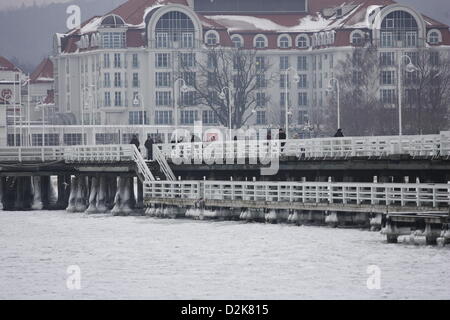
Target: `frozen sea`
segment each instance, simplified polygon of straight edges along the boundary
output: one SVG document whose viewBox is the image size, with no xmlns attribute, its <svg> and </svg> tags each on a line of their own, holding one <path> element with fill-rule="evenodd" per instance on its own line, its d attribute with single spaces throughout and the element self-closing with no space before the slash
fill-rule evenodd
<svg viewBox="0 0 450 320">
<path fill-rule="evenodd" d="M 450 248 L 443 248 L 403 244 L 389 245 L 381 234 L 359 230 L 292 226 L 182 220 L 161 220 L 143 217 L 113 217 L 106 215 L 92 216 L 62 212 L 0 212 L 0 299 L 417 299 L 450 299 Z M 367 289 L 367 267 L 376 264 L 381 270 L 381 290 Z M 76 265 L 81 269 L 81 290 L 69 290 L 67 286 L 67 267 Z"/>
</svg>

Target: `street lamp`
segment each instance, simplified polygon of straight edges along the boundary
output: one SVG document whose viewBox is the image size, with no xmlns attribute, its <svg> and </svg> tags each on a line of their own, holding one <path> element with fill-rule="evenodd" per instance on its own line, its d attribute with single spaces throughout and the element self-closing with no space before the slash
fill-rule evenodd
<svg viewBox="0 0 450 320">
<path fill-rule="evenodd" d="M 226 99 L 225 90 L 229 91 L 228 92 L 229 110 L 229 138 L 231 142 L 232 140 L 232 99 L 231 89 L 228 87 L 224 87 L 220 93 L 219 96 L 220 99 L 224 101 Z"/>
<path fill-rule="evenodd" d="M 145 134 L 145 105 L 143 96 L 141 94 L 137 93 L 134 98 L 133 103 L 134 106 L 138 107 L 141 102 L 142 104 L 142 138 L 144 142 L 145 140 L 144 136 Z"/>
<path fill-rule="evenodd" d="M 182 83 L 181 90 L 182 93 L 185 93 L 189 91 L 189 87 L 186 85 L 186 81 L 182 78 L 179 78 L 174 81 L 175 97 L 175 119 L 176 139 L 176 143 L 178 143 L 178 113 L 179 101 L 178 92 L 180 88 L 178 86 L 178 91 L 177 88 L 177 84 Z"/>
<path fill-rule="evenodd" d="M 38 111 L 40 110 L 42 113 L 41 118 L 42 116 L 42 147 L 45 147 L 45 113 L 44 104 L 42 101 L 42 99 L 39 99 L 35 107 L 35 110 Z"/>
<path fill-rule="evenodd" d="M 418 69 L 412 62 L 411 56 L 405 55 L 400 56 L 400 57 L 398 69 L 398 79 L 399 77 L 398 86 L 398 92 L 399 114 L 399 136 L 402 136 L 402 83 L 402 67 L 404 59 L 407 58 L 409 61 L 405 68 L 406 72 L 411 73 L 417 71 Z"/>
<path fill-rule="evenodd" d="M 337 129 L 341 129 L 341 124 L 340 105 L 340 85 L 339 80 L 335 78 L 331 78 L 329 81 L 329 85 L 327 91 L 332 92 L 336 87 L 337 93 Z"/>
<path fill-rule="evenodd" d="M 300 81 L 300 77 L 296 71 L 293 67 L 289 67 L 289 68 L 285 70 L 285 77 L 286 75 L 285 82 L 285 90 L 286 88 L 285 97 L 285 114 L 286 120 L 285 118 L 286 124 L 286 139 L 289 139 L 289 116 L 293 113 L 289 112 L 289 108 L 288 89 L 289 89 L 288 78 L 290 72 L 295 72 L 294 81 L 297 85 Z"/>
</svg>

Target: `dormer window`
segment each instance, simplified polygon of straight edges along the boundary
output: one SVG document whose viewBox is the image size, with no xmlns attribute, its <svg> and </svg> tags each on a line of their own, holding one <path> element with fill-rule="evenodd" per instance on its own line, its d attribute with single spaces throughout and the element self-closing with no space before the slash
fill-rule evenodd
<svg viewBox="0 0 450 320">
<path fill-rule="evenodd" d="M 266 48 L 267 46 L 267 38 L 263 35 L 257 35 L 255 38 L 254 43 L 254 47 L 258 49 Z"/>
<path fill-rule="evenodd" d="M 308 36 L 304 35 L 299 35 L 297 39 L 297 47 L 300 48 L 307 48 L 309 45 L 309 41 Z"/>
<path fill-rule="evenodd" d="M 206 44 L 209 46 L 213 46 L 218 45 L 219 41 L 217 32 L 213 31 L 208 31 L 206 35 Z"/>
<path fill-rule="evenodd" d="M 434 30 L 430 30 L 428 34 L 428 38 L 427 40 L 429 44 L 437 44 L 441 42 L 442 40 L 442 36 L 439 30 L 433 29 Z"/>
<path fill-rule="evenodd" d="M 356 46 L 360 46 L 364 44 L 365 39 L 365 35 L 363 31 L 359 30 L 356 30 L 352 32 L 350 36 L 350 41 L 352 45 Z"/>
<path fill-rule="evenodd" d="M 242 37 L 239 35 L 233 35 L 231 39 L 233 43 L 234 48 L 242 48 L 244 46 L 244 42 Z"/>
<path fill-rule="evenodd" d="M 116 15 L 109 15 L 102 19 L 101 26 L 107 28 L 118 28 L 126 26 L 124 20 L 120 17 Z"/>
<path fill-rule="evenodd" d="M 283 35 L 279 37 L 279 42 L 278 44 L 279 48 L 284 48 L 282 49 L 290 48 L 291 45 L 289 36 L 285 35 Z"/>
<path fill-rule="evenodd" d="M 336 12 L 336 14 L 338 18 L 341 17 L 342 17 L 343 13 L 343 12 L 342 8 L 338 8 Z"/>
</svg>

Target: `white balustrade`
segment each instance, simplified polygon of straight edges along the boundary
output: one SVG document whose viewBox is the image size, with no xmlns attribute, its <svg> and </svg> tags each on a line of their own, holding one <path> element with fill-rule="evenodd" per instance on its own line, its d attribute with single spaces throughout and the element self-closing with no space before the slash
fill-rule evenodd
<svg viewBox="0 0 450 320">
<path fill-rule="evenodd" d="M 147 182 L 145 186 L 145 196 L 149 199 L 153 198 L 176 199 L 213 200 L 233 202 L 238 201 L 261 203 L 295 203 L 318 204 L 367 205 L 427 207 L 449 206 L 450 202 L 450 184 L 405 184 L 383 183 L 342 183 L 320 182 L 252 182 L 214 181 L 157 181 L 155 182 Z"/>
</svg>

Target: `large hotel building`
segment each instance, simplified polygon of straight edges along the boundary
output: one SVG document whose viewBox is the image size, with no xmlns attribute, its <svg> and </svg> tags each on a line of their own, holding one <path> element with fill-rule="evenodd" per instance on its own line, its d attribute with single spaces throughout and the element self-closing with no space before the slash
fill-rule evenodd
<svg viewBox="0 0 450 320">
<path fill-rule="evenodd" d="M 160 128 L 187 127 L 200 120 L 206 127 L 219 126 L 218 117 L 208 106 L 196 105 L 193 92 L 183 91 L 179 102 L 175 101 L 179 87 L 175 80 L 181 77 L 189 84 L 196 80 L 195 63 L 204 57 L 211 48 L 230 47 L 242 48 L 256 52 L 255 63 L 266 65 L 265 73 L 277 75 L 270 86 L 262 84 L 254 92 L 256 103 L 246 127 L 284 127 L 286 114 L 288 109 L 290 131 L 301 134 L 307 128 L 313 112 L 326 106 L 332 93 L 327 90 L 331 79 L 336 78 L 337 66 L 356 47 L 374 45 L 384 63 L 383 72 L 389 80 L 384 82 L 377 94 L 385 102 L 395 104 L 397 100 L 397 69 L 400 56 L 425 48 L 437 57 L 449 53 L 450 35 L 448 26 L 418 12 L 413 8 L 388 0 L 181 0 L 130 0 L 105 15 L 92 18 L 67 34 L 55 34 L 52 60 L 54 72 L 54 97 L 55 109 L 66 125 L 93 125 L 106 128 L 135 127 L 139 135 L 138 125 L 146 124 L 148 134 L 155 134 Z M 81 143 L 81 134 L 67 134 L 53 139 L 68 144 Z M 99 134 L 93 135 L 94 143 L 118 143 L 115 133 L 111 135 Z M 192 72 L 185 72 L 182 64 L 189 64 Z"/>
</svg>

